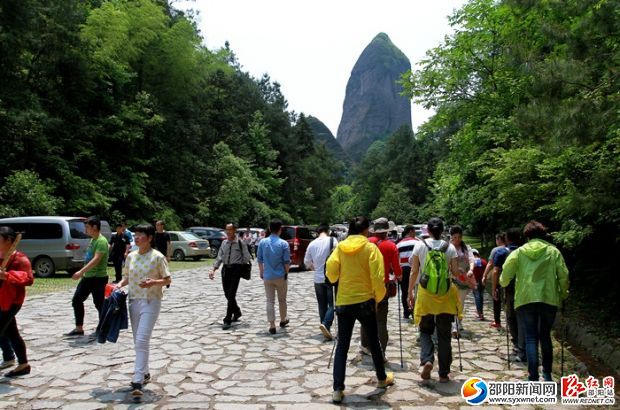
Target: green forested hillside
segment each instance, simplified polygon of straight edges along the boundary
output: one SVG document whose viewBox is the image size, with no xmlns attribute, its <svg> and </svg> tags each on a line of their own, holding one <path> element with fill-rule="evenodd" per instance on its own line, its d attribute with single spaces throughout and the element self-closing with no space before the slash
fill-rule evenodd
<svg viewBox="0 0 620 410">
<path fill-rule="evenodd" d="M 384 144 L 371 147 L 351 188 L 339 188 L 337 192 L 359 206 L 358 213 L 393 215 L 396 220 L 423 220 L 432 215 L 441 215 L 449 224 L 460 223 L 472 234 L 492 234 L 510 227 L 521 227 L 530 219 L 538 219 L 551 227 L 553 241 L 561 247 L 571 266 L 574 291 L 588 290 L 590 300 L 605 300 L 616 306 L 620 289 L 614 257 L 620 250 L 620 45 L 620 0 L 519 1 L 472 0 L 449 19 L 456 32 L 428 53 L 418 70 L 404 74 L 402 81 L 408 95 L 415 101 L 435 109 L 436 113 L 413 138 L 401 130 Z"/>
<path fill-rule="evenodd" d="M 4 165 L 0 171 L 0 215 L 47 214 L 85 215 L 98 213 L 112 220 L 140 221 L 163 217 L 171 228 L 197 224 L 217 224 L 234 219 L 243 224 L 265 224 L 270 217 L 279 216 L 290 222 L 316 221 L 328 217 L 327 192 L 338 181 L 341 169 L 326 158 L 323 145 L 316 145 L 304 116 L 291 113 L 277 83 L 266 76 L 257 80 L 241 70 L 231 49 L 211 50 L 204 47 L 194 19 L 161 0 L 78 1 L 6 0 L 0 6 L 0 128 Z"/>
</svg>

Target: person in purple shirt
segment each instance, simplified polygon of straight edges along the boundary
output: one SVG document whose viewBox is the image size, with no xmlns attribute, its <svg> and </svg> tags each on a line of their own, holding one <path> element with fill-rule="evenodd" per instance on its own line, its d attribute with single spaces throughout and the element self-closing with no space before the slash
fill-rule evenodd
<svg viewBox="0 0 620 410">
<path fill-rule="evenodd" d="M 260 242 L 258 247 L 257 258 L 261 279 L 263 279 L 266 293 L 267 318 L 269 323 L 269 334 L 276 334 L 275 319 L 275 311 L 274 307 L 276 292 L 278 299 L 280 318 L 280 327 L 283 328 L 287 326 L 289 322 L 287 314 L 287 277 L 291 261 L 290 256 L 290 251 L 288 243 L 280 238 L 282 227 L 282 222 L 278 219 L 273 219 L 270 223 L 269 230 L 271 234 Z"/>
</svg>

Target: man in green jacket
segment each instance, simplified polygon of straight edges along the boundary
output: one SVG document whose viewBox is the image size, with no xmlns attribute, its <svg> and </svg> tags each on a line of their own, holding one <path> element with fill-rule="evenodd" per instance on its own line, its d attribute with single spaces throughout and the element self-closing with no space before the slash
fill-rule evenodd
<svg viewBox="0 0 620 410">
<path fill-rule="evenodd" d="M 518 316 L 518 320 L 523 322 L 525 329 L 525 346 L 528 365 L 529 381 L 539 381 L 538 363 L 538 346 L 540 342 L 542 353 L 543 379 L 550 382 L 553 357 L 551 337 L 551 330 L 557 311 L 563 300 L 567 298 L 569 286 L 568 271 L 563 257 L 557 248 L 543 239 L 546 235 L 546 227 L 536 221 L 531 221 L 526 224 L 523 232 L 528 241 L 525 245 L 511 252 L 504 263 L 499 282 L 502 287 L 507 287 L 514 278 L 516 287 L 514 304 Z"/>
</svg>

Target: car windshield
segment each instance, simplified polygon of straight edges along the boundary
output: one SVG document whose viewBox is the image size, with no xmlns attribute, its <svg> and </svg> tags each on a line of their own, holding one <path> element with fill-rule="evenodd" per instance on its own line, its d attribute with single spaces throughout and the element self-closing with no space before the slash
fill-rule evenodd
<svg viewBox="0 0 620 410">
<path fill-rule="evenodd" d="M 283 227 L 282 230 L 280 237 L 284 240 L 289 240 L 294 238 L 295 234 L 295 228 L 291 227 Z"/>
<path fill-rule="evenodd" d="M 201 238 L 195 234 L 191 232 L 183 232 L 183 233 L 179 235 L 186 240 L 201 240 Z"/>
<path fill-rule="evenodd" d="M 72 220 L 68 221 L 70 230 L 70 234 L 72 238 L 77 239 L 90 239 L 90 236 L 86 234 L 84 221 L 80 219 L 76 220 Z"/>
</svg>

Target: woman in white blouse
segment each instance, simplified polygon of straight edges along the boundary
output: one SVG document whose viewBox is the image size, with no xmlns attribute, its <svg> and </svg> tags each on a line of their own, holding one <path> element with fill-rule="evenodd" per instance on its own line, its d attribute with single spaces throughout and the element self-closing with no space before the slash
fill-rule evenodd
<svg viewBox="0 0 620 410">
<path fill-rule="evenodd" d="M 161 308 L 161 301 L 163 294 L 163 287 L 171 283 L 171 279 L 168 264 L 165 256 L 151 246 L 155 235 L 155 229 L 151 224 L 137 225 L 133 232 L 135 241 L 138 248 L 127 256 L 123 270 L 123 280 L 117 284 L 118 288 L 128 285 L 129 311 L 136 353 L 135 368 L 131 384 L 133 396 L 141 396 L 144 383 L 150 381 L 150 376 L 148 364 L 150 338 Z"/>
</svg>

